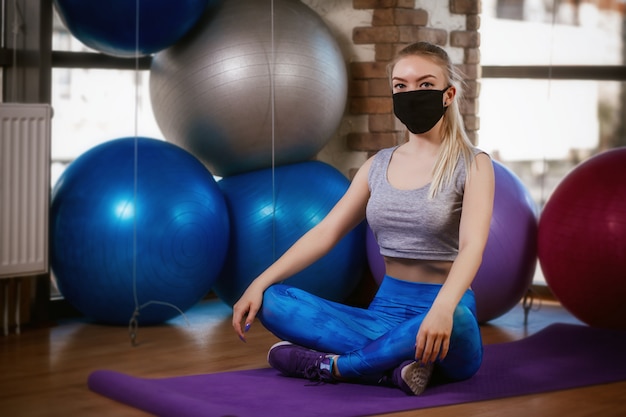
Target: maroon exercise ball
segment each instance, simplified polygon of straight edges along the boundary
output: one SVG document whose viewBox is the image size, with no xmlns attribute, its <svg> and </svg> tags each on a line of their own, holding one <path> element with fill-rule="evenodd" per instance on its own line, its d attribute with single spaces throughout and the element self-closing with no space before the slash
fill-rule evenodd
<svg viewBox="0 0 626 417">
<path fill-rule="evenodd" d="M 540 217 L 539 226 L 538 252 L 540 264 L 549 288 L 564 307 L 580 320 L 595 327 L 626 329 L 626 148 L 618 148 L 595 155 L 574 168 L 558 185 L 548 200 Z"/>
<path fill-rule="evenodd" d="M 493 212 L 488 240 L 485 249 L 482 263 L 472 284 L 476 299 L 478 320 L 482 323 L 498 317 L 512 309 L 524 296 L 532 283 L 537 263 L 537 223 L 536 206 L 525 186 L 515 174 L 501 163 L 494 161 L 495 189 Z M 373 234 L 368 227 L 366 241 L 368 264 L 376 282 L 380 284 L 384 275 L 384 262 Z"/>
</svg>

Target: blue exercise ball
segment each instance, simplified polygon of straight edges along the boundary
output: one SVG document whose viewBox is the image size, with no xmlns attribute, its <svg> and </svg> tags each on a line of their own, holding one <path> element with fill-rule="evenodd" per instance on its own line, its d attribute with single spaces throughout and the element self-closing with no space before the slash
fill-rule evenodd
<svg viewBox="0 0 626 417">
<path fill-rule="evenodd" d="M 327 164 L 317 161 L 309 161 L 222 178 L 218 183 L 226 198 L 231 222 L 231 241 L 224 267 L 214 287 L 214 291 L 223 301 L 232 306 L 239 298 L 250 283 L 279 257 L 299 238 L 322 220 L 347 190 L 349 182 L 339 171 Z M 301 288 L 319 296 L 336 301 L 345 300 L 352 292 L 362 277 L 365 260 L 365 226 L 364 222 L 347 234 L 329 253 L 305 270 L 287 279 L 285 283 Z"/>
<path fill-rule="evenodd" d="M 225 199 L 212 175 L 195 157 L 177 146 L 164 141 L 147 138 L 123 138 L 106 142 L 87 151 L 70 164 L 59 179 L 53 191 L 50 218 L 51 266 L 62 294 L 68 302 L 87 317 L 109 324 L 127 324 L 139 306 L 139 324 L 156 324 L 167 320 L 192 306 L 210 291 L 224 262 L 230 234 L 230 224 Z"/>
<path fill-rule="evenodd" d="M 139 0 L 135 1 L 123 0 L 54 0 L 54 4 L 60 18 L 71 34 L 88 47 L 109 55 L 125 57 L 143 56 L 158 52 L 176 43 L 196 24 L 208 5 L 212 8 L 222 0 Z"/>
<path fill-rule="evenodd" d="M 312 159 L 332 138 L 340 124 L 346 107 L 348 79 L 345 59 L 332 32 L 318 14 L 299 0 L 232 0 L 226 2 L 213 13 L 207 13 L 189 35 L 172 47 L 155 55 L 150 72 L 150 95 L 156 121 L 166 140 L 185 148 L 205 163 L 214 174 L 222 177 Z"/>
</svg>

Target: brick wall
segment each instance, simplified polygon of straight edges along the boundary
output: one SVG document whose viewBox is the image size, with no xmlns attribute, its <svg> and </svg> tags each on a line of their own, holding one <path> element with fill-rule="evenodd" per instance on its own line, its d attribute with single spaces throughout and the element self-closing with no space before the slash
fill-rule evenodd
<svg viewBox="0 0 626 417">
<path fill-rule="evenodd" d="M 460 107 L 464 118 L 465 126 L 472 140 L 476 140 L 479 126 L 478 105 L 480 66 L 480 36 L 478 31 L 480 24 L 480 0 L 449 0 L 449 14 L 465 15 L 465 26 L 462 30 L 431 26 L 429 12 L 424 8 L 416 7 L 416 0 L 353 0 L 354 9 L 373 9 L 371 26 L 357 27 L 353 30 L 352 39 L 355 45 L 369 44 L 375 47 L 375 59 L 370 62 L 352 62 L 349 67 L 350 79 L 348 110 L 351 115 L 365 115 L 368 119 L 368 128 L 366 132 L 353 132 L 348 134 L 347 140 L 348 148 L 353 151 L 363 151 L 372 154 L 381 149 L 401 143 L 405 140 L 405 128 L 397 122 L 393 114 L 391 92 L 386 73 L 386 67 L 397 51 L 409 43 L 420 41 L 428 41 L 447 48 L 459 48 L 462 52 L 459 62 L 454 62 L 466 77 L 465 100 Z M 441 1 L 437 1 L 437 7 L 441 7 Z"/>
</svg>

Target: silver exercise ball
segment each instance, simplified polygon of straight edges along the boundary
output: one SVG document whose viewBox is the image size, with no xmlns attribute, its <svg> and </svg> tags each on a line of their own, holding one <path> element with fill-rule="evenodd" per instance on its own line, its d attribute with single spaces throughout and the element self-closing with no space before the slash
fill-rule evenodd
<svg viewBox="0 0 626 417">
<path fill-rule="evenodd" d="M 343 116 L 347 98 L 347 73 L 344 59 L 335 39 L 319 15 L 298 0 L 272 0 L 254 0 L 227 0 L 218 8 L 204 16 L 194 30 L 180 42 L 156 55 L 151 66 L 150 91 L 155 118 L 166 140 L 181 146 L 203 161 L 213 174 L 223 176 L 311 159 L 331 139 Z"/>
</svg>

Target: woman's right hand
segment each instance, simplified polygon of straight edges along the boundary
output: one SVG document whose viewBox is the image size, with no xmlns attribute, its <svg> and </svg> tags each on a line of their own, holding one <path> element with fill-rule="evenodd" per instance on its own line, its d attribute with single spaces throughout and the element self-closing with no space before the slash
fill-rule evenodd
<svg viewBox="0 0 626 417">
<path fill-rule="evenodd" d="M 235 331 L 243 342 L 245 342 L 245 334 L 249 329 L 253 322 L 258 312 L 261 307 L 264 289 L 256 287 L 253 282 L 246 290 L 239 300 L 233 305 L 233 315 L 232 324 Z"/>
</svg>

